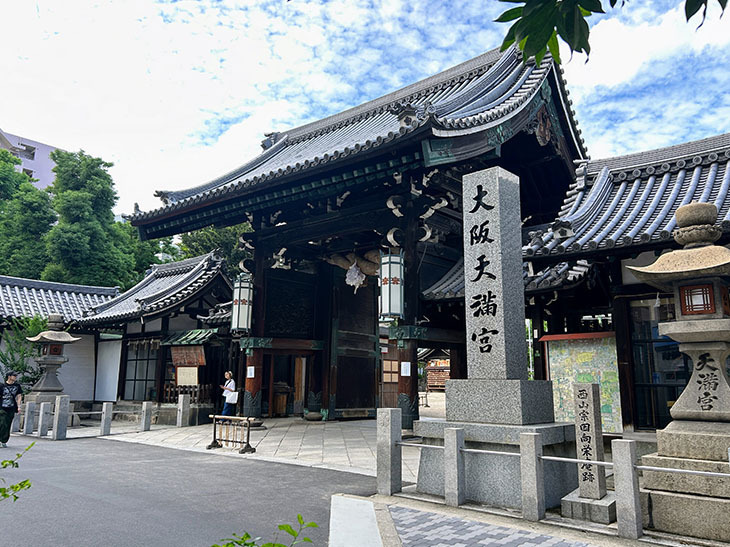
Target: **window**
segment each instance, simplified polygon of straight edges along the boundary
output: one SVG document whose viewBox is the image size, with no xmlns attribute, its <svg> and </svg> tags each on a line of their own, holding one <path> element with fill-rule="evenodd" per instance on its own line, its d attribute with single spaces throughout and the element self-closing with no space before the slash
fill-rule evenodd
<svg viewBox="0 0 730 547">
<path fill-rule="evenodd" d="M 144 344 L 135 344 L 129 343 L 127 351 L 127 356 L 125 382 L 124 397 L 125 400 L 136 400 L 143 401 L 156 399 L 155 383 L 157 359 L 157 348 L 148 343 Z"/>
<path fill-rule="evenodd" d="M 681 303 L 681 311 L 683 315 L 702 314 L 710 314 L 715 313 L 714 293 L 712 284 L 703 285 L 685 286 L 679 288 Z"/>
<path fill-rule="evenodd" d="M 383 360 L 383 383 L 397 383 L 398 379 L 399 361 L 395 360 Z"/>
<path fill-rule="evenodd" d="M 678 351 L 678 343 L 658 333 L 658 323 L 674 320 L 673 298 L 651 298 L 630 301 L 631 331 L 631 345 L 633 357 L 636 417 L 635 422 L 636 429 L 659 429 L 664 427 L 671 421 L 670 410 L 688 382 L 690 371 L 689 359 Z"/>
</svg>

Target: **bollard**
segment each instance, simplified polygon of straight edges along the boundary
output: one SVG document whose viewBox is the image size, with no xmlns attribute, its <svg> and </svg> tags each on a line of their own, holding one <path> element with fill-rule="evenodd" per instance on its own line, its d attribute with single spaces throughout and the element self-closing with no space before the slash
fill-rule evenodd
<svg viewBox="0 0 730 547">
<path fill-rule="evenodd" d="M 38 431 L 37 433 L 38 437 L 45 437 L 48 433 L 52 416 L 51 409 L 51 402 L 44 402 L 40 404 Z"/>
<path fill-rule="evenodd" d="M 23 429 L 22 431 L 24 435 L 32 435 L 34 428 L 34 422 L 36 407 L 36 402 L 26 402 L 25 407 Z"/>
<path fill-rule="evenodd" d="M 151 422 L 153 407 L 153 402 L 146 401 L 142 403 L 142 413 L 140 417 L 140 431 L 149 431 L 151 428 Z"/>
<path fill-rule="evenodd" d="M 402 434 L 401 426 L 402 422 L 402 410 L 398 408 L 378 408 L 377 413 L 377 444 L 376 473 L 377 493 L 383 495 L 391 495 L 402 490 L 402 456 L 401 447 L 395 443 L 401 442 Z"/>
<path fill-rule="evenodd" d="M 464 447 L 464 429 L 460 428 L 444 428 L 444 479 L 445 501 L 447 505 L 457 507 L 465 502 L 465 489 L 464 454 L 462 450 Z"/>
<path fill-rule="evenodd" d="M 545 517 L 545 490 L 543 468 L 543 445 L 541 433 L 520 433 L 520 458 L 522 501 L 522 512 L 524 520 L 539 521 Z"/>
<path fill-rule="evenodd" d="M 12 433 L 19 432 L 20 430 L 20 418 L 21 414 L 19 413 L 15 413 L 11 424 L 11 431 Z"/>
<path fill-rule="evenodd" d="M 111 426 L 113 414 L 113 402 L 104 402 L 102 405 L 102 409 L 100 429 L 100 435 L 102 436 L 109 435 L 111 431 Z"/>
<path fill-rule="evenodd" d="M 190 394 L 180 394 L 178 399 L 177 416 L 177 420 L 176 427 L 184 427 L 189 426 L 190 422 Z"/>
<path fill-rule="evenodd" d="M 69 414 L 70 398 L 67 394 L 60 396 L 56 396 L 55 403 L 55 410 L 53 420 L 53 425 L 52 440 L 62 440 L 66 439 Z"/>
<path fill-rule="evenodd" d="M 640 502 L 638 474 L 635 468 L 636 458 L 636 442 L 631 440 L 613 440 L 611 444 L 612 448 L 616 504 L 617 528 L 619 537 L 634 539 L 640 538 L 643 534 L 642 512 Z"/>
</svg>

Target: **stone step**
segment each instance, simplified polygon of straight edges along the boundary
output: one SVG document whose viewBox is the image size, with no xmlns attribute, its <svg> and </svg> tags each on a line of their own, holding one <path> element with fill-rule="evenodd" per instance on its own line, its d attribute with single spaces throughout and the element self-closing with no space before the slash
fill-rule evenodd
<svg viewBox="0 0 730 547">
<path fill-rule="evenodd" d="M 719 541 L 730 542 L 730 499 L 719 498 L 646 489 L 641 488 L 640 495 L 643 517 L 643 526 L 647 529 L 652 529 L 675 534 Z"/>
<path fill-rule="evenodd" d="M 730 463 L 707 460 L 669 457 L 650 454 L 642 457 L 642 465 L 699 471 L 705 471 L 721 473 L 728 473 L 727 478 L 707 477 L 669 472 L 643 471 L 642 485 L 648 489 L 694 494 L 715 497 L 730 498 Z M 730 514 L 727 521 L 730 522 Z"/>
</svg>

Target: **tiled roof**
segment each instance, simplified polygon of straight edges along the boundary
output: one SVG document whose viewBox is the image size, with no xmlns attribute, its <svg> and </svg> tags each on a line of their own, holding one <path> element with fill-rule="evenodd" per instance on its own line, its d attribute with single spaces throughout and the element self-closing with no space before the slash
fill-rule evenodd
<svg viewBox="0 0 730 547">
<path fill-rule="evenodd" d="M 642 153 L 593 161 L 578 168 L 576 181 L 569 189 L 558 219 L 546 230 L 533 232 L 529 243 L 523 247 L 523 256 L 577 257 L 603 250 L 629 248 L 639 245 L 668 244 L 676 224 L 673 215 L 679 206 L 692 202 L 712 202 L 718 208 L 718 221 L 726 232 L 730 231 L 730 133 L 706 139 Z"/>
<path fill-rule="evenodd" d="M 180 331 L 170 333 L 159 343 L 163 346 L 198 345 L 202 345 L 215 337 L 217 333 L 217 329 L 192 329 L 194 330 Z"/>
<path fill-rule="evenodd" d="M 118 289 L 113 287 L 101 287 L 59 283 L 35 280 L 6 276 L 0 276 L 0 318 L 12 318 L 31 317 L 38 315 L 45 317 L 52 313 L 61 314 L 67 323 L 82 317 L 84 311 L 107 301 L 119 294 Z"/>
<path fill-rule="evenodd" d="M 114 323 L 157 313 L 180 306 L 187 300 L 193 297 L 210 284 L 222 272 L 223 260 L 212 253 L 173 263 L 152 266 L 142 281 L 124 293 L 113 299 L 92 308 L 78 323 L 84 325 Z"/>
<path fill-rule="evenodd" d="M 591 266 L 589 262 L 584 260 L 579 260 L 570 262 L 563 262 L 545 268 L 537 273 L 531 274 L 528 263 L 523 263 L 523 279 L 527 293 L 537 292 L 572 286 L 582 281 L 590 270 Z M 423 292 L 423 297 L 427 300 L 452 300 L 463 299 L 465 286 L 464 263 L 462 258 L 437 282 Z"/>
<path fill-rule="evenodd" d="M 211 310 L 207 316 L 198 316 L 199 320 L 208 325 L 215 325 L 217 326 L 231 323 L 232 307 L 232 303 L 230 300 L 229 302 L 218 304 Z"/>
<path fill-rule="evenodd" d="M 554 73 L 562 93 L 564 83 L 548 54 L 537 67 L 532 59 L 523 64 L 520 51 L 510 48 L 502 54 L 496 49 L 422 81 L 380 98 L 341 113 L 291 130 L 283 134 L 275 134 L 266 139 L 264 152 L 243 166 L 205 184 L 187 190 L 157 192 L 167 206 L 148 212 L 140 212 L 130 217 L 135 224 L 161 216 L 171 214 L 230 193 L 245 193 L 251 187 L 315 167 L 352 157 L 404 137 L 429 126 L 437 136 L 444 137 L 463 135 L 496 127 L 524 111 L 540 91 L 549 74 Z M 414 112 L 409 121 L 401 123 L 398 113 L 409 109 Z M 577 132 L 570 136 L 577 148 L 584 152 L 582 141 Z M 566 103 L 562 108 L 575 126 L 572 109 Z"/>
</svg>

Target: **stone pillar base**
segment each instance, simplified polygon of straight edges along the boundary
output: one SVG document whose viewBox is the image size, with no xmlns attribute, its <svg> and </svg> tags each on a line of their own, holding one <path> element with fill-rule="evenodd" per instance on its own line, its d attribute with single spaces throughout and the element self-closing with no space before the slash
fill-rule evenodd
<svg viewBox="0 0 730 547">
<path fill-rule="evenodd" d="M 531 424 L 552 423 L 554 419 L 552 381 L 469 379 L 467 380 L 447 380 L 446 385 L 446 420 L 495 424 L 524 425 Z"/>
<path fill-rule="evenodd" d="M 414 434 L 423 437 L 424 444 L 443 446 L 444 428 L 464 428 L 465 448 L 473 448 L 516 453 L 520 452 L 520 434 L 526 432 L 543 434 L 544 455 L 575 458 L 575 431 L 573 423 L 553 423 L 527 426 L 445 421 L 415 421 Z M 490 505 L 522 509 L 520 457 L 500 456 L 486 454 L 464 453 L 465 499 Z M 578 486 L 576 464 L 545 461 L 544 466 L 546 508 L 560 507 L 562 498 Z M 440 496 L 445 496 L 443 450 L 421 449 L 417 488 L 419 492 Z"/>
<path fill-rule="evenodd" d="M 578 488 L 561 499 L 561 513 L 563 517 L 593 522 L 607 525 L 616 521 L 616 503 L 615 492 L 609 491 L 602 499 L 593 499 L 580 497 Z"/>
</svg>

